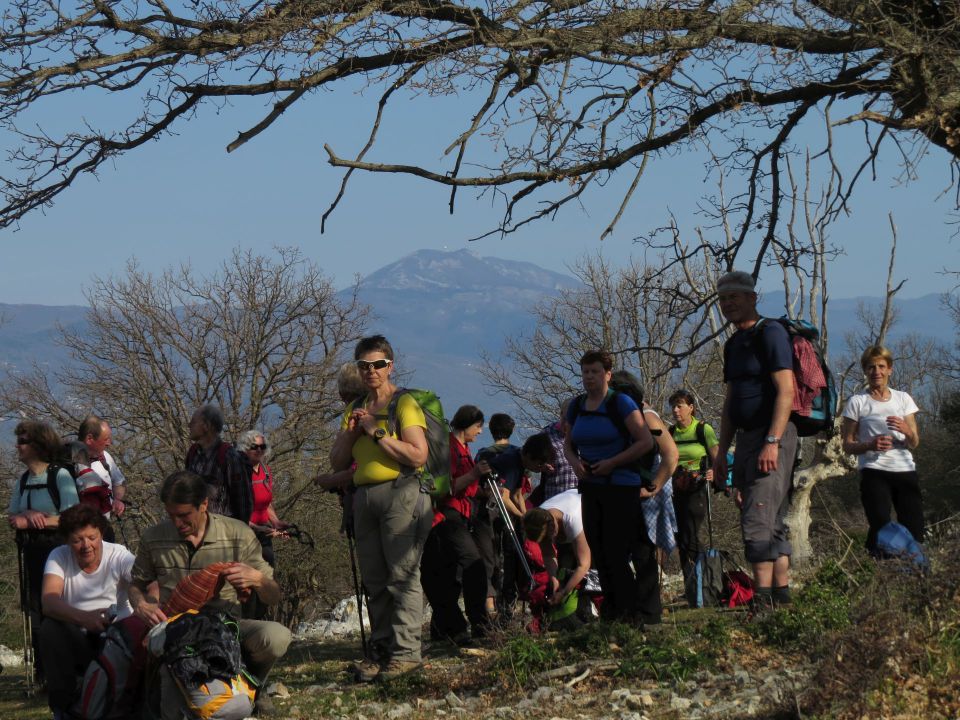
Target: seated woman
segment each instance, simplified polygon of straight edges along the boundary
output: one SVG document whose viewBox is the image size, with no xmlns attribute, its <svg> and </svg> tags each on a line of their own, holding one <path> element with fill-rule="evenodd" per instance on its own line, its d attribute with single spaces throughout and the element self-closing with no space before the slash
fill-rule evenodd
<svg viewBox="0 0 960 720">
<path fill-rule="evenodd" d="M 39 650 L 47 678 L 48 701 L 55 718 L 62 717 L 75 699 L 78 676 L 82 676 L 88 664 L 98 655 L 100 635 L 114 619 L 127 617 L 132 611 L 126 596 L 135 556 L 126 548 L 103 540 L 103 534 L 109 523 L 99 511 L 87 504 L 80 504 L 63 511 L 59 519 L 59 531 L 66 544 L 51 551 L 45 566 L 42 587 L 42 606 L 44 617 L 39 632 Z"/>
</svg>

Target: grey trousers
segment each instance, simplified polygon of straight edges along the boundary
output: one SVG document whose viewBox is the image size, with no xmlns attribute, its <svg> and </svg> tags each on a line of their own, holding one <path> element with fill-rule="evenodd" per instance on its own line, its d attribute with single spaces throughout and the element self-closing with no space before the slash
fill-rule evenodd
<svg viewBox="0 0 960 720">
<path fill-rule="evenodd" d="M 433 513 L 429 495 L 423 491 L 417 478 L 410 474 L 403 474 L 394 481 L 357 487 L 354 505 L 354 521 L 358 561 L 363 583 L 369 596 L 368 609 L 371 626 L 371 644 L 380 655 L 393 659 L 419 662 L 421 658 L 421 629 L 423 618 L 423 594 L 420 578 L 420 562 L 424 546 L 432 525 Z"/>
<path fill-rule="evenodd" d="M 757 467 L 758 456 L 765 445 L 766 428 L 737 432 L 734 471 L 734 485 L 742 494 L 741 524 L 746 560 L 751 563 L 774 562 L 781 556 L 789 556 L 793 553 L 789 540 L 789 530 L 785 522 L 790 502 L 794 466 L 798 440 L 796 429 L 792 423 L 788 423 L 780 442 L 777 468 L 773 473 L 761 474 Z"/>
</svg>

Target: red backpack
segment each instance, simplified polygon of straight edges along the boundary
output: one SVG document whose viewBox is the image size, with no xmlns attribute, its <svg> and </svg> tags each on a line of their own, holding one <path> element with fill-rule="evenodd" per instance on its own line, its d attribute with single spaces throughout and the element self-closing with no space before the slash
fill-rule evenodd
<svg viewBox="0 0 960 720">
<path fill-rule="evenodd" d="M 724 593 L 723 591 L 722 602 L 726 607 L 731 608 L 748 604 L 752 599 L 754 595 L 754 583 L 747 573 L 741 570 L 731 570 L 723 573 Z"/>
</svg>

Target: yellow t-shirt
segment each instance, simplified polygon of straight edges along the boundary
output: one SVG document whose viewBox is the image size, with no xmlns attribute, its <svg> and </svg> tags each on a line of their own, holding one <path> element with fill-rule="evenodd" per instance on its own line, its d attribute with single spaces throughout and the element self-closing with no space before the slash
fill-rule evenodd
<svg viewBox="0 0 960 720">
<path fill-rule="evenodd" d="M 387 455 L 369 435 L 364 434 L 355 441 L 352 450 L 352 455 L 357 465 L 353 479 L 355 485 L 374 484 L 394 480 L 400 474 L 401 466 L 397 461 Z M 426 429 L 426 421 L 422 410 L 416 400 L 408 394 L 402 394 L 397 403 L 397 431 L 392 436 L 397 439 L 404 428 L 416 426 Z M 385 407 L 377 416 L 378 426 L 387 430 L 387 413 Z M 349 416 L 355 406 L 351 404 L 344 413 L 341 423 L 341 429 L 347 429 Z"/>
</svg>

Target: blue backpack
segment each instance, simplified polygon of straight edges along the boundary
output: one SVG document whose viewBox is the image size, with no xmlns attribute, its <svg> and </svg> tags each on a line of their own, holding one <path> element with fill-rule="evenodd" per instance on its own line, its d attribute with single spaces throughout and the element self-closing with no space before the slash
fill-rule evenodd
<svg viewBox="0 0 960 720">
<path fill-rule="evenodd" d="M 929 562 L 920 543 L 915 539 L 906 527 L 898 523 L 891 521 L 882 527 L 877 533 L 877 550 L 885 557 L 910 561 L 920 570 L 925 571 L 929 568 Z"/>
</svg>

